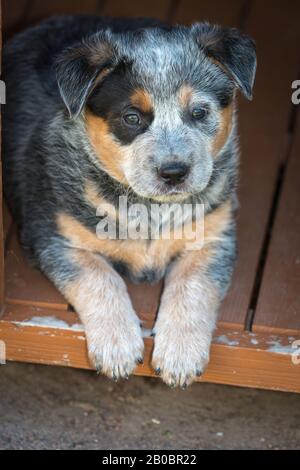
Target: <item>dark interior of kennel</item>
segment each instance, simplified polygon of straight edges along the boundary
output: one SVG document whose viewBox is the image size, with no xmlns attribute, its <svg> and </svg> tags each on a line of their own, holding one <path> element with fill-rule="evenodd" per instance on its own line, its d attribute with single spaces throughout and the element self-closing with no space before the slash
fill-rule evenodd
<svg viewBox="0 0 300 470">
<path fill-rule="evenodd" d="M 299 26 L 300 4 L 297 0 L 291 0 L 287 3 L 282 0 L 202 0 L 153 0 L 149 1 L 93 0 L 53 0 L 46 2 L 39 0 L 7 0 L 2 2 L 2 30 L 4 41 L 19 30 L 53 14 L 85 13 L 118 16 L 150 16 L 182 23 L 207 20 L 225 25 L 237 26 L 253 36 L 257 42 L 258 70 L 253 103 L 239 98 L 241 147 L 240 209 L 238 217 L 239 257 L 231 290 L 223 305 L 212 348 L 211 361 L 207 371 L 200 380 L 246 386 L 296 391 L 300 392 L 300 369 L 291 361 L 292 343 L 300 334 L 300 122 L 297 116 L 299 107 L 293 105 L 291 99 L 292 89 L 290 84 L 300 76 L 300 30 Z M 29 267 L 19 246 L 13 222 L 4 204 L 3 209 L 3 233 L 0 237 L 1 262 L 0 303 L 2 314 L 0 322 L 0 340 L 5 340 L 8 360 L 32 362 L 89 368 L 83 332 L 77 329 L 78 319 L 55 288 L 38 272 Z M 131 296 L 146 328 L 150 328 L 154 322 L 162 286 L 129 286 Z M 153 375 L 150 365 L 152 338 L 145 338 L 146 356 L 144 365 L 137 368 L 136 375 Z"/>
</svg>

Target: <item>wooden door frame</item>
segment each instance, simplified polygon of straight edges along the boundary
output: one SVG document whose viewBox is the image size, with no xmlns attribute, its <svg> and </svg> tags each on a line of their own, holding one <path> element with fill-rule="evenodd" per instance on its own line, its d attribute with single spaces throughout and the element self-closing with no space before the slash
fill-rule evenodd
<svg viewBox="0 0 300 470">
<path fill-rule="evenodd" d="M 3 203 L 2 180 L 2 165 L 1 150 L 0 151 L 0 312 L 2 311 L 4 303 L 4 241 L 3 220 Z M 0 2 L 0 52 L 1 56 L 0 61 L 0 74 L 2 69 L 2 2 Z M 1 140 L 2 135 L 1 134 L 2 130 L 1 123 L 1 114 L 0 116 L 0 149 L 1 149 L 2 139 Z"/>
</svg>

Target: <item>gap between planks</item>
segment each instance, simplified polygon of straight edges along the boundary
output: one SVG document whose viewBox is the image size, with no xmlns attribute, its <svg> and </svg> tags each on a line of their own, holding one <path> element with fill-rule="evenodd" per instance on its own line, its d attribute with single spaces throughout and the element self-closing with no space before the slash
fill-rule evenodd
<svg viewBox="0 0 300 470">
<path fill-rule="evenodd" d="M 245 323 L 245 330 L 252 331 L 256 311 L 259 300 L 265 269 L 268 259 L 270 245 L 272 240 L 272 236 L 277 215 L 282 196 L 286 176 L 289 163 L 290 162 L 294 144 L 296 140 L 296 136 L 297 128 L 296 124 L 298 119 L 300 119 L 299 106 L 294 105 L 291 101 L 290 112 L 287 121 L 285 148 L 282 153 L 282 158 L 278 170 L 273 195 L 265 236 L 262 246 L 253 287 L 250 299 L 248 312 Z M 287 330 L 290 334 L 292 330 Z"/>
</svg>

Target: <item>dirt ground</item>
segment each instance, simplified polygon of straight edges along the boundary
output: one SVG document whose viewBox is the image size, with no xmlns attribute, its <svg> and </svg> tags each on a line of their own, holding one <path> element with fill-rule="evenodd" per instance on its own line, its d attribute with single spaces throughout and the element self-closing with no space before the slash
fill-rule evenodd
<svg viewBox="0 0 300 470">
<path fill-rule="evenodd" d="M 137 377 L 116 384 L 91 372 L 64 368 L 10 363 L 0 368 L 0 449 L 191 449 L 287 449 L 300 447 L 300 395 L 239 388 L 208 384 L 195 384 L 185 391 L 168 389 L 159 379 L 149 379 Z"/>
</svg>

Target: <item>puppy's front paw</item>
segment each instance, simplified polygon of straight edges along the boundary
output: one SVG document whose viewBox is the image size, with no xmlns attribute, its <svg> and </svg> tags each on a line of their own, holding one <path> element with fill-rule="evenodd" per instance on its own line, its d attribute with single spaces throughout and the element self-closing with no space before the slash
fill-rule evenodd
<svg viewBox="0 0 300 470">
<path fill-rule="evenodd" d="M 89 325 L 87 332 L 88 350 L 90 360 L 97 371 L 102 373 L 115 380 L 122 378 L 128 378 L 139 362 L 142 362 L 144 345 L 139 321 L 134 312 L 110 311 L 113 309 L 108 307 L 105 316 L 101 315 L 93 320 L 93 326 Z"/>
<path fill-rule="evenodd" d="M 209 352 L 211 339 L 209 334 L 204 333 L 202 324 L 187 324 L 175 325 L 171 322 L 158 320 L 157 324 L 154 331 L 155 335 L 155 343 L 152 361 L 152 365 L 157 373 L 165 383 L 172 387 L 180 386 L 184 389 L 203 373 L 209 360 Z"/>
</svg>

